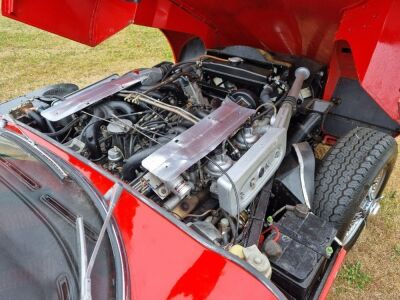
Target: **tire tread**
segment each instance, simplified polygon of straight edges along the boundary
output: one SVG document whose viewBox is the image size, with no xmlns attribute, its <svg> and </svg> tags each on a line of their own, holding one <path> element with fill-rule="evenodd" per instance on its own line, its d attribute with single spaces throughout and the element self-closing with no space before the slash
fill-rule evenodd
<svg viewBox="0 0 400 300">
<path fill-rule="evenodd" d="M 357 127 L 352 130 L 335 144 L 326 154 L 317 172 L 315 180 L 315 195 L 313 203 L 313 209 L 315 214 L 333 223 L 342 235 L 353 217 L 349 212 L 353 211 L 359 206 L 362 199 L 360 196 L 365 193 L 365 186 L 369 179 L 371 172 L 376 166 L 379 161 L 383 159 L 388 152 L 394 149 L 397 154 L 397 144 L 393 137 L 386 134 L 369 128 Z M 358 202 L 352 199 L 360 199 Z"/>
</svg>

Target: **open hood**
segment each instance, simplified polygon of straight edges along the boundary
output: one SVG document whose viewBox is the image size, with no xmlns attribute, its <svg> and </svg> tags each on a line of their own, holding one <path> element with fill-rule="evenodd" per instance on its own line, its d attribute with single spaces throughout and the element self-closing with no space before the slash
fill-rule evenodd
<svg viewBox="0 0 400 300">
<path fill-rule="evenodd" d="M 96 45 L 131 23 L 159 28 L 173 35 L 174 42 L 178 43 L 195 36 L 201 38 L 208 48 L 212 48 L 233 45 L 245 45 L 267 50 L 307 56 L 321 62 L 327 63 L 332 52 L 334 37 L 345 10 L 356 5 L 361 0 L 342 0 L 321 2 L 317 0 L 255 0 L 251 1 L 233 0 L 195 0 L 144 0 L 140 1 L 118 0 L 44 0 L 40 1 L 18 0 L 2 0 L 3 14 L 12 18 L 82 43 L 92 46 Z"/>
<path fill-rule="evenodd" d="M 232 45 L 245 45 L 276 52 L 307 57 L 326 64 L 338 63 L 333 59 L 338 43 L 343 49 L 343 42 L 352 53 L 356 74 L 364 87 L 369 93 L 394 120 L 399 120 L 399 86 L 396 72 L 400 67 L 400 20 L 398 16 L 400 9 L 400 2 L 395 0 L 342 0 L 321 2 L 317 0 L 255 0 L 251 1 L 233 0 L 136 0 L 44 0 L 40 1 L 26 0 L 2 0 L 2 12 L 6 16 L 93 47 L 130 24 L 138 24 L 158 28 L 163 31 L 170 43 L 176 58 L 179 59 L 182 50 L 189 41 L 196 37 L 200 38 L 206 48 L 217 48 Z"/>
</svg>

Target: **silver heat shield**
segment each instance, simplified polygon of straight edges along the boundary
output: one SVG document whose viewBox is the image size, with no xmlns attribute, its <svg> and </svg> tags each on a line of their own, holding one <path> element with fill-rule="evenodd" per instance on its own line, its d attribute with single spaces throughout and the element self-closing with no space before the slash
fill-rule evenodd
<svg viewBox="0 0 400 300">
<path fill-rule="evenodd" d="M 223 103 L 220 107 L 181 134 L 159 149 L 142 161 L 142 166 L 165 183 L 171 182 L 213 150 L 239 128 L 246 120 L 250 116 L 256 111 L 245 108 L 227 99 Z"/>
<path fill-rule="evenodd" d="M 41 115 L 48 120 L 54 122 L 58 121 L 102 100 L 107 97 L 112 95 L 130 86 L 140 82 L 140 76 L 132 71 L 121 76 L 113 75 L 93 85 L 89 86 L 70 95 L 65 97 L 65 101 L 59 101 L 53 106 L 41 112 Z"/>
</svg>

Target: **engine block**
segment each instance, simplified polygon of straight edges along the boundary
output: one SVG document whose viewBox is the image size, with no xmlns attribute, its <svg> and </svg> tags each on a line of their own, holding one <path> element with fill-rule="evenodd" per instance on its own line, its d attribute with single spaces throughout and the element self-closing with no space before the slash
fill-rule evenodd
<svg viewBox="0 0 400 300">
<path fill-rule="evenodd" d="M 267 131 L 226 173 L 226 175 L 222 175 L 217 181 L 218 196 L 220 207 L 230 214 L 235 215 L 240 211 L 247 207 L 266 183 L 273 175 L 279 166 L 285 154 L 286 146 L 286 130 L 282 128 L 269 127 Z M 239 201 L 239 210 L 236 202 Z M 237 201 L 237 195 L 239 198 Z"/>
</svg>

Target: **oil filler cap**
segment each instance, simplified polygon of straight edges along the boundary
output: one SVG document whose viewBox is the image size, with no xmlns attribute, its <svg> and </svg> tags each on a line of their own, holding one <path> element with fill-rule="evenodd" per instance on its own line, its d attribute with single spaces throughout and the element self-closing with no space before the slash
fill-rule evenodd
<svg viewBox="0 0 400 300">
<path fill-rule="evenodd" d="M 243 63 L 244 60 L 242 58 L 238 57 L 229 57 L 228 60 L 230 64 L 234 65 L 238 65 L 242 63 Z"/>
<path fill-rule="evenodd" d="M 305 218 L 308 214 L 309 212 L 309 208 L 304 204 L 297 204 L 295 207 L 294 212 L 297 216 L 301 218 Z"/>
</svg>

